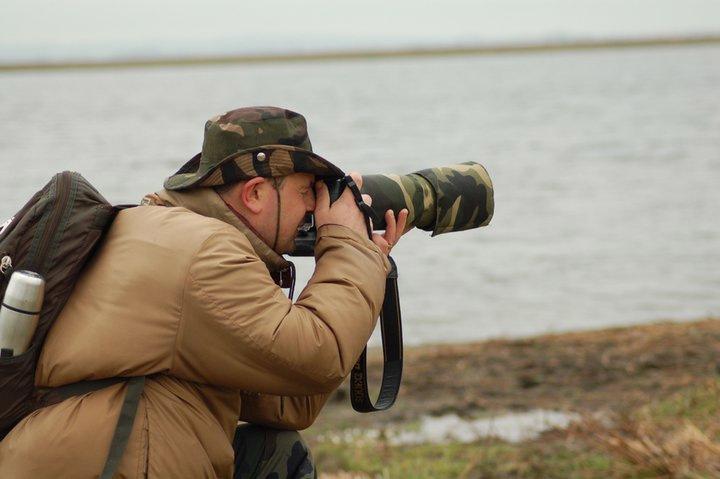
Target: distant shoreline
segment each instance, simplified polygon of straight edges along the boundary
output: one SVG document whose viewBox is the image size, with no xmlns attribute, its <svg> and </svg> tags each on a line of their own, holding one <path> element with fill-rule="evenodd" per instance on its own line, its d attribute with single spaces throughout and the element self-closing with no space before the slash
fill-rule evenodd
<svg viewBox="0 0 720 479">
<path fill-rule="evenodd" d="M 196 57 L 135 58 L 91 61 L 32 62 L 0 63 L 0 73 L 8 72 L 100 69 L 133 68 L 150 68 L 176 66 L 194 66 L 321 61 L 399 58 L 474 55 L 488 55 L 534 53 L 586 50 L 679 46 L 720 44 L 720 35 L 703 35 L 705 36 L 648 38 L 632 39 L 627 38 L 584 41 L 552 42 L 546 43 L 514 43 L 432 48 L 421 48 L 345 51 L 337 51 L 252 55 L 227 55 Z"/>
</svg>

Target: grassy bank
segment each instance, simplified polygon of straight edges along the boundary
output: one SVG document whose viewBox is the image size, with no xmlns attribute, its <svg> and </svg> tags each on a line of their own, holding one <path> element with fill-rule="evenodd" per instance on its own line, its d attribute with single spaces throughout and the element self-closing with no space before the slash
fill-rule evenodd
<svg viewBox="0 0 720 479">
<path fill-rule="evenodd" d="M 681 324 L 661 324 L 592 332 L 547 336 L 516 341 L 494 341 L 472 344 L 425 347 L 408 350 L 404 387 L 398 404 L 388 412 L 365 415 L 352 413 L 342 392 L 335 398 L 306 435 L 324 477 L 399 478 L 459 477 L 472 478 L 720 478 L 720 385 L 715 364 L 720 358 L 720 321 L 706 320 Z M 567 427 L 544 432 L 540 436 L 517 443 L 487 437 L 463 444 L 456 442 L 397 445 L 383 432 L 416 422 L 420 417 L 452 413 L 469 417 L 530 409 L 541 408 L 572 412 L 579 418 Z M 372 428 L 381 432 L 373 440 L 342 442 L 330 433 L 351 429 L 362 430 Z"/>
<path fill-rule="evenodd" d="M 386 478 L 432 478 L 447 477 L 470 478 L 598 478 L 720 478 L 720 381 L 709 380 L 702 384 L 687 388 L 669 397 L 631 411 L 621 411 L 601 422 L 588 417 L 573 424 L 567 429 L 547 432 L 537 439 L 516 444 L 490 439 L 467 444 L 454 443 L 391 447 L 380 439 L 376 444 L 356 447 L 325 443 L 315 444 L 314 453 L 324 477 Z"/>
</svg>

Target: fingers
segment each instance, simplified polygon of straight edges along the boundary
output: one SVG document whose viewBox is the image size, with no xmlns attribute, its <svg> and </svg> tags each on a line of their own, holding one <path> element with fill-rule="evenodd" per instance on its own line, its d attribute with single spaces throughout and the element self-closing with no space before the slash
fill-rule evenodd
<svg viewBox="0 0 720 479">
<path fill-rule="evenodd" d="M 320 180 L 315 183 L 316 198 L 316 202 L 315 211 L 319 210 L 323 211 L 329 209 L 330 205 L 330 201 L 329 194 L 327 186 L 324 181 Z"/>
<path fill-rule="evenodd" d="M 407 231 L 405 231 L 407 220 L 409 213 L 408 209 L 402 209 L 399 213 L 397 221 L 397 231 L 399 232 L 398 237 L 403 235 Z"/>
<path fill-rule="evenodd" d="M 385 214 L 385 219 L 386 227 L 384 236 L 387 242 L 390 244 L 394 243 L 396 235 L 396 219 L 392 210 L 387 210 Z"/>
<path fill-rule="evenodd" d="M 392 249 L 397 243 L 404 231 L 409 213 L 408 209 L 404 209 L 399 212 L 397 219 L 392 210 L 386 211 L 385 216 L 386 229 L 382 235 L 377 234 L 373 234 L 372 240 L 380 249 L 384 254 L 389 255 Z"/>
<path fill-rule="evenodd" d="M 386 228 L 384 236 L 391 245 L 391 247 L 396 244 L 400 237 L 404 234 L 408 216 L 410 212 L 406 209 L 402 209 L 399 213 L 396 218 L 392 210 L 388 210 L 385 215 Z"/>
</svg>

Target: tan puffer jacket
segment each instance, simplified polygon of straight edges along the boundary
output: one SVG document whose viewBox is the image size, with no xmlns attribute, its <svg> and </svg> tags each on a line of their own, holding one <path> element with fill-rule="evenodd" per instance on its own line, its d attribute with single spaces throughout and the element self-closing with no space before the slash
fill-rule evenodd
<svg viewBox="0 0 720 479">
<path fill-rule="evenodd" d="M 238 419 L 288 429 L 303 429 L 312 423 L 328 396 L 348 374 L 373 330 L 383 298 L 388 261 L 371 241 L 342 226 L 330 225 L 318 229 L 315 273 L 294 304 L 272 280 L 268 271 L 286 264 L 231 213 L 212 189 L 200 189 L 187 193 L 162 192 L 154 198 L 177 207 L 141 206 L 120 212 L 102 246 L 79 281 L 66 307 L 48 336 L 40 358 L 36 378 L 37 385 L 51 387 L 87 380 L 120 376 L 148 375 L 131 436 L 120 466 L 120 478 L 231 478 L 233 473 L 232 437 Z M 0 445 L 0 478 L 96 478 L 102 470 L 126 386 L 119 384 L 36 411 L 16 426 Z"/>
</svg>

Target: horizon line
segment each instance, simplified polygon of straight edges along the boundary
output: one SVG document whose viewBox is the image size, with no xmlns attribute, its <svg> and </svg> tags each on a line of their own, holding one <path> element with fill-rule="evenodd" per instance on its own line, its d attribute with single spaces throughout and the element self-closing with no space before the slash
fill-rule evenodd
<svg viewBox="0 0 720 479">
<path fill-rule="evenodd" d="M 720 43 L 720 34 L 713 35 L 652 37 L 646 38 L 621 38 L 598 40 L 575 40 L 534 43 L 513 42 L 493 44 L 446 47 L 422 47 L 412 48 L 323 51 L 299 53 L 261 54 L 174 57 L 134 58 L 102 60 L 0 63 L 0 72 L 43 71 L 74 69 L 84 70 L 95 69 L 130 68 L 147 68 L 181 66 L 187 67 L 213 65 L 298 62 L 398 58 L 475 55 L 494 55 L 524 53 L 537 53 L 563 51 L 655 47 L 696 45 Z"/>
</svg>

